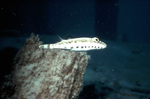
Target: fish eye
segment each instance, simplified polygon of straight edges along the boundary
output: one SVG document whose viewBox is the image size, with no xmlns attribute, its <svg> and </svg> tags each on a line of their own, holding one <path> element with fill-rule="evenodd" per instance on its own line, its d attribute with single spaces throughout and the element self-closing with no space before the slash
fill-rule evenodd
<svg viewBox="0 0 150 99">
<path fill-rule="evenodd" d="M 99 42 L 99 39 L 96 37 L 94 37 L 94 41 Z"/>
<path fill-rule="evenodd" d="M 98 42 L 100 40 L 96 39 L 94 39 Z"/>
</svg>

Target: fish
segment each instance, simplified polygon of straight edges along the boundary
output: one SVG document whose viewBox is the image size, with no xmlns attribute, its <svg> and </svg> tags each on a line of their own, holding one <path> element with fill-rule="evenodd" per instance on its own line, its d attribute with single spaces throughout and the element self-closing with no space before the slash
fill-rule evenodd
<svg viewBox="0 0 150 99">
<path fill-rule="evenodd" d="M 52 44 L 44 44 L 39 46 L 40 49 L 60 49 L 64 50 L 77 51 L 83 51 L 96 50 L 103 49 L 107 47 L 106 43 L 105 43 L 101 41 L 96 37 L 91 38 L 87 37 L 76 38 L 70 39 L 65 40 L 58 36 L 61 40 L 62 41 Z"/>
</svg>

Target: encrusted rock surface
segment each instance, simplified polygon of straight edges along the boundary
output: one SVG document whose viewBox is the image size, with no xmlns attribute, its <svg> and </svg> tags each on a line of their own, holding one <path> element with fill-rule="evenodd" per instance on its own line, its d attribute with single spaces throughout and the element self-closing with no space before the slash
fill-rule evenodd
<svg viewBox="0 0 150 99">
<path fill-rule="evenodd" d="M 82 87 L 84 73 L 89 60 L 90 56 L 87 55 L 86 52 L 75 52 L 71 51 L 54 49 L 52 50 L 39 49 L 39 45 L 43 43 L 39 40 L 39 37 L 34 35 L 35 34 L 31 34 L 31 37 L 27 39 L 25 44 L 22 48 L 18 53 L 15 59 L 15 66 L 13 74 L 13 82 L 16 87 L 15 88 L 15 94 L 11 97 L 14 99 L 77 99 L 80 91 L 81 91 Z"/>
</svg>

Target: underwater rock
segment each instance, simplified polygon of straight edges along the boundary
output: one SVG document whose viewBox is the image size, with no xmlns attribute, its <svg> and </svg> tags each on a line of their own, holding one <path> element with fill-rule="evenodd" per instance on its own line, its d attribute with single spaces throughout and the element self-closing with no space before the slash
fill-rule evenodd
<svg viewBox="0 0 150 99">
<path fill-rule="evenodd" d="M 61 50 L 55 49 L 51 50 L 39 49 L 39 45 L 43 44 L 42 43 L 39 39 L 39 37 L 34 35 L 35 34 L 31 34 L 31 37 L 26 40 L 25 44 L 18 53 L 15 58 L 14 68 L 13 75 L 13 82 L 15 86 L 15 92 L 13 96 L 12 95 L 12 99 L 77 99 L 80 91 L 81 91 L 83 82 L 83 78 L 86 67 L 90 58 L 91 57 L 86 54 L 86 52 L 77 52 L 65 50 Z"/>
</svg>

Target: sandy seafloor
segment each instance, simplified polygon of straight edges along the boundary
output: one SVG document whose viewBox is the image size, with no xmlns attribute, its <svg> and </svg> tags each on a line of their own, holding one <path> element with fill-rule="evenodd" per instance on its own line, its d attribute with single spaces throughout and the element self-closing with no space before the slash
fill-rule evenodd
<svg viewBox="0 0 150 99">
<path fill-rule="evenodd" d="M 104 41 L 107 45 L 107 49 L 87 51 L 90 56 L 91 54 L 91 58 L 87 67 L 86 72 L 84 78 L 84 86 L 85 86 L 98 83 L 102 83 L 106 86 L 108 86 L 114 89 L 119 87 L 120 88 L 133 89 L 142 90 L 144 91 L 138 93 L 141 93 L 150 92 L 150 44 L 138 44 L 118 42 L 105 40 L 101 40 Z M 20 37 L 9 37 L 1 38 L 0 41 L 0 50 L 1 50 L 8 47 L 13 47 L 19 49 L 24 45 L 25 39 L 29 36 L 24 36 Z M 39 36 L 44 43 L 54 43 L 60 41 L 58 37 L 57 36 L 41 35 L 43 36 Z"/>
</svg>

